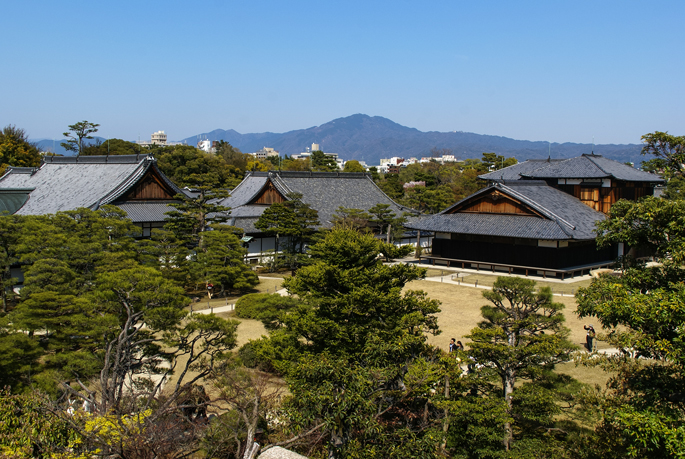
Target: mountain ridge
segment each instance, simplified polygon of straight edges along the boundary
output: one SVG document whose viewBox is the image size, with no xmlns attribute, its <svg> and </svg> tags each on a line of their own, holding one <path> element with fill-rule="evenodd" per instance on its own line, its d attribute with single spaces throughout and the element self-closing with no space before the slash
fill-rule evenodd
<svg viewBox="0 0 685 459">
<path fill-rule="evenodd" d="M 244 152 L 252 152 L 268 146 L 288 155 L 298 154 L 313 143 L 318 143 L 324 151 L 337 153 L 345 160 L 357 159 L 366 161 L 370 165 L 379 163 L 380 159 L 395 156 L 407 158 L 429 156 L 432 148 L 452 150 L 458 159 L 480 158 L 483 152 L 493 152 L 507 157 L 514 156 L 519 160 L 547 158 L 550 153 L 552 158 L 568 158 L 591 152 L 624 162 L 630 161 L 638 164 L 642 160 L 640 144 L 612 144 L 596 145 L 567 142 L 563 143 L 511 139 L 503 136 L 486 135 L 459 131 L 448 132 L 430 131 L 424 132 L 414 128 L 403 126 L 384 117 L 356 114 L 346 117 L 338 118 L 318 126 L 281 133 L 266 132 L 241 134 L 233 129 L 225 130 L 217 129 L 181 140 L 193 145 L 201 138 L 227 141 Z"/>
<path fill-rule="evenodd" d="M 242 134 L 233 129 L 216 129 L 180 140 L 190 145 L 196 145 L 199 139 L 224 140 L 246 153 L 257 151 L 264 147 L 274 148 L 284 155 L 299 154 L 313 143 L 318 143 L 324 151 L 338 153 L 342 159 L 349 160 L 353 159 L 366 161 L 370 165 L 378 165 L 381 159 L 395 156 L 407 158 L 429 156 L 433 148 L 450 150 L 459 159 L 480 158 L 483 152 L 493 152 L 506 157 L 516 157 L 519 162 L 528 159 L 546 159 L 548 155 L 555 159 L 563 159 L 593 152 L 621 162 L 634 162 L 637 166 L 644 158 L 640 153 L 642 145 L 636 144 L 609 144 L 597 145 L 568 142 L 561 143 L 542 141 L 518 140 L 502 136 L 479 134 L 460 131 L 445 132 L 435 131 L 423 131 L 402 125 L 384 117 L 357 114 L 335 119 L 321 125 L 279 133 L 270 132 Z M 65 151 L 59 145 L 63 140 L 40 139 L 34 140 L 42 150 L 52 150 L 55 146 L 55 153 L 69 155 L 74 153 Z M 107 139 L 97 138 L 103 142 Z"/>
</svg>

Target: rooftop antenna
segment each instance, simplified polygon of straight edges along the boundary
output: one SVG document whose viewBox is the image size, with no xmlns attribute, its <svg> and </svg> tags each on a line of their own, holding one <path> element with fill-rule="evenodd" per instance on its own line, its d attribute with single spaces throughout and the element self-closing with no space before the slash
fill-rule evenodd
<svg viewBox="0 0 685 459">
<path fill-rule="evenodd" d="M 594 155 L 594 151 L 595 141 L 594 135 L 593 138 L 592 147 L 591 154 Z"/>
<path fill-rule="evenodd" d="M 548 162 L 551 162 L 551 142 L 548 142 Z"/>
</svg>

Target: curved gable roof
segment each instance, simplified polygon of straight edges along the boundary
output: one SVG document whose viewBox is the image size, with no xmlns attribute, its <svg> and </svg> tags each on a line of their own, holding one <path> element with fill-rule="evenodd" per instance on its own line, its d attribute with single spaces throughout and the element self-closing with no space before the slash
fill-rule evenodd
<svg viewBox="0 0 685 459">
<path fill-rule="evenodd" d="M 559 159 L 547 159 L 545 160 L 527 160 L 499 170 L 477 176 L 484 180 L 494 181 L 513 180 L 520 180 L 522 175 L 526 175 L 536 170 L 549 165 L 563 161 Z"/>
<path fill-rule="evenodd" d="M 32 215 L 53 214 L 59 211 L 72 210 L 80 207 L 95 208 L 101 205 L 111 203 L 125 193 L 142 178 L 152 166 L 165 183 L 178 194 L 183 192 L 164 176 L 156 167 L 154 158 L 146 155 L 121 155 L 114 156 L 46 157 L 40 168 L 11 168 L 0 180 L 0 189 L 13 188 L 32 188 L 29 198 L 16 213 L 23 215 Z"/>
<path fill-rule="evenodd" d="M 267 206 L 263 204 L 252 204 L 269 182 L 285 197 L 291 193 L 301 193 L 303 201 L 318 212 L 321 226 L 327 227 L 332 225 L 333 216 L 339 207 L 367 210 L 377 204 L 388 204 L 398 217 L 404 212 L 415 212 L 396 203 L 377 187 L 369 175 L 364 173 L 310 172 L 286 171 L 271 171 L 269 172 L 248 172 L 244 180 L 232 191 L 231 196 L 221 201 L 221 205 L 230 207 L 230 223 L 241 227 L 240 221 L 258 218 Z"/>
<path fill-rule="evenodd" d="M 579 157 L 573 158 L 543 167 L 521 175 L 527 177 L 541 179 L 568 178 L 595 179 L 604 178 L 614 178 L 618 180 L 638 182 L 654 182 L 658 183 L 663 182 L 662 178 L 655 174 L 641 171 L 630 166 L 604 157 L 600 155 L 589 154 L 584 154 Z"/>
<path fill-rule="evenodd" d="M 578 157 L 562 160 L 557 159 L 539 160 L 529 160 L 503 169 L 480 175 L 479 178 L 491 181 L 519 180 L 523 178 L 532 179 L 590 179 L 613 178 L 620 180 L 632 182 L 640 182 L 663 183 L 663 179 L 655 174 L 638 170 L 633 167 L 599 155 L 589 154 L 584 154 Z"/>
<path fill-rule="evenodd" d="M 596 222 L 606 218 L 603 214 L 592 209 L 577 199 L 540 181 L 515 181 L 493 184 L 471 195 L 436 215 L 425 217 L 406 226 L 412 229 L 429 231 L 536 239 L 561 240 L 590 240 L 595 238 L 594 230 Z M 534 210 L 538 216 L 530 216 L 507 214 L 460 213 L 458 209 L 464 203 L 476 197 L 489 194 L 496 191 L 507 195 Z"/>
</svg>

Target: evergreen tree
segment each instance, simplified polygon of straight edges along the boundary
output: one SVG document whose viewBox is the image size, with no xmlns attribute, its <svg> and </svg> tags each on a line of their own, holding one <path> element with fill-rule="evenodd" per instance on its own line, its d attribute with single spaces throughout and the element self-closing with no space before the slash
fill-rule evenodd
<svg viewBox="0 0 685 459">
<path fill-rule="evenodd" d="M 416 414 L 435 409 L 428 399 L 431 384 L 441 378 L 436 358 L 426 343 L 425 333 L 438 333 L 436 317 L 439 303 L 428 299 L 424 292 L 402 291 L 407 282 L 423 277 L 425 270 L 402 264 L 391 266 L 383 265 L 378 259 L 381 244 L 373 236 L 348 229 L 334 229 L 309 248 L 313 263 L 298 270 L 297 275 L 284 281 L 289 293 L 297 296 L 302 302 L 294 309 L 279 317 L 268 340 L 253 343 L 259 355 L 285 374 L 292 395 L 285 404 L 294 428 L 325 432 L 329 457 L 344 457 L 372 450 L 380 457 L 398 457 L 416 454 L 422 457 L 433 457 L 437 452 L 434 415 Z M 391 447 L 395 452 L 388 456 Z"/>
<path fill-rule="evenodd" d="M 273 204 L 265 210 L 255 224 L 255 227 L 268 234 L 276 235 L 276 245 L 275 256 L 278 257 L 279 249 L 283 247 L 285 257 L 288 265 L 293 269 L 303 262 L 303 255 L 306 245 L 311 239 L 315 231 L 315 227 L 319 224 L 317 211 L 302 201 L 302 195 L 298 193 L 291 193 L 287 195 L 288 200 L 283 203 Z M 284 246 L 280 242 L 281 236 L 286 238 Z"/>
<path fill-rule="evenodd" d="M 590 401 L 603 417 L 596 431 L 594 447 L 602 457 L 676 458 L 682 456 L 682 446 L 685 442 L 685 349 L 683 337 L 685 326 L 685 270 L 682 265 L 685 260 L 685 202 L 650 197 L 638 202 L 620 201 L 613 206 L 608 218 L 598 224 L 598 244 L 602 246 L 622 242 L 639 250 L 649 250 L 658 257 L 659 263 L 651 266 L 624 259 L 621 277 L 603 276 L 577 293 L 579 316 L 596 318 L 609 333 L 599 336 L 621 351 L 616 357 L 600 356 L 586 363 L 598 364 L 612 373 L 605 395 Z"/>
<path fill-rule="evenodd" d="M 195 262 L 192 267 L 194 277 L 208 286 L 210 284 L 214 285 L 213 292 L 223 295 L 226 290 L 234 290 L 245 291 L 251 289 L 259 283 L 258 276 L 243 262 L 246 251 L 242 246 L 240 239 L 230 230 L 215 226 L 213 231 L 206 232 L 203 237 L 203 245 L 197 249 Z"/>
<path fill-rule="evenodd" d="M 326 155 L 323 151 L 316 150 L 311 153 L 310 159 L 312 170 L 317 171 L 324 171 L 322 172 L 334 171 L 338 169 L 336 161 L 330 156 Z"/>
<path fill-rule="evenodd" d="M 469 352 L 469 356 L 499 377 L 501 383 L 502 397 L 506 405 L 506 414 L 510 417 L 514 415 L 514 402 L 515 386 L 518 379 L 534 379 L 545 370 L 549 371 L 558 363 L 569 361 L 571 352 L 577 348 L 567 340 L 569 330 L 563 326 L 565 319 L 562 313 L 563 304 L 554 303 L 550 287 L 544 287 L 535 292 L 535 281 L 513 277 L 499 277 L 493 286 L 492 291 L 484 291 L 483 296 L 492 303 L 481 308 L 484 319 L 468 336 L 472 341 Z M 503 443 L 505 450 L 511 449 L 514 436 L 514 428 L 511 421 L 504 422 Z"/>
<path fill-rule="evenodd" d="M 85 139 L 89 140 L 94 138 L 90 135 L 98 131 L 99 124 L 92 123 L 85 120 L 84 121 L 78 122 L 73 125 L 69 125 L 69 131 L 63 133 L 63 136 L 67 137 L 67 142 L 62 142 L 60 145 L 68 151 L 74 151 L 78 155 L 82 154 L 84 147 L 83 140 Z"/>
<path fill-rule="evenodd" d="M 23 129 L 19 129 L 12 125 L 8 125 L 0 131 L 0 176 L 4 175 L 7 166 L 24 167 L 38 167 L 41 163 L 41 157 L 37 147 L 28 140 L 28 136 Z"/>
</svg>

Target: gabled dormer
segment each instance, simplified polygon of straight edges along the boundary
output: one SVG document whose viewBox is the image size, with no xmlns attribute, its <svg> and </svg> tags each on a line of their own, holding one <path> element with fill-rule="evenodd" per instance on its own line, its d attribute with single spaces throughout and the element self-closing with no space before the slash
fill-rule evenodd
<svg viewBox="0 0 685 459">
<path fill-rule="evenodd" d="M 464 213 L 487 214 L 505 214 L 545 218 L 543 215 L 524 202 L 495 188 L 490 188 L 479 194 L 474 195 L 462 201 L 445 211 L 446 214 Z"/>
<path fill-rule="evenodd" d="M 124 195 L 117 199 L 117 201 L 144 201 L 167 200 L 173 200 L 178 191 L 163 179 L 156 167 L 149 167 L 142 178 L 137 181 Z"/>
<path fill-rule="evenodd" d="M 287 200 L 283 194 L 275 185 L 272 180 L 267 179 L 265 183 L 261 189 L 255 196 L 248 204 L 249 205 L 255 204 L 256 205 L 272 205 L 272 204 L 285 202 Z"/>
</svg>

